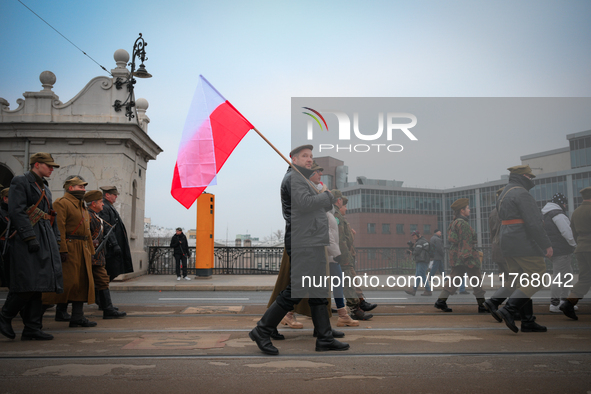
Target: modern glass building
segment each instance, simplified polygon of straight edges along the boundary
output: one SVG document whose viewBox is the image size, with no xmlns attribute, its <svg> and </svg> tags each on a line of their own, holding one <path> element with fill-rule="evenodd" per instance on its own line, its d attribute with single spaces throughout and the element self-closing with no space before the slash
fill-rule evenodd
<svg viewBox="0 0 591 394">
<path fill-rule="evenodd" d="M 480 184 L 448 189 L 427 189 L 403 187 L 400 181 L 373 180 L 361 176 L 354 182 L 339 182 L 347 171 L 345 163 L 331 157 L 321 157 L 315 159 L 324 169 L 325 179 L 337 180 L 336 185 L 349 199 L 347 217 L 352 226 L 357 232 L 355 244 L 359 248 L 384 247 L 406 247 L 412 230 L 419 230 L 428 240 L 436 229 L 441 229 L 445 241 L 447 228 L 454 215 L 449 207 L 457 198 L 469 198 L 471 210 L 470 224 L 477 231 L 478 245 L 484 249 L 490 248 L 491 242 L 488 225 L 488 218 L 496 203 L 496 191 L 507 184 L 509 175 L 503 175 L 500 179 Z M 559 191 L 568 198 L 568 210 L 569 216 L 582 202 L 579 190 L 591 185 L 591 130 L 567 135 L 569 147 L 562 148 L 521 157 L 522 164 L 529 164 L 536 176 L 534 181 L 536 185 L 530 192 L 537 202 L 540 209 Z"/>
</svg>

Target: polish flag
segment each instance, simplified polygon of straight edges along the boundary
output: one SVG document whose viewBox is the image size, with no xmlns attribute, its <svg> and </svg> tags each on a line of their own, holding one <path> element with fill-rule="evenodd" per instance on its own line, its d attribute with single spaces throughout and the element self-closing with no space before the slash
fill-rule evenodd
<svg viewBox="0 0 591 394">
<path fill-rule="evenodd" d="M 216 175 L 235 148 L 249 130 L 255 127 L 235 109 L 201 74 L 199 82 L 185 123 L 175 166 L 171 191 L 172 196 L 188 210 L 207 186 L 216 184 Z"/>
</svg>

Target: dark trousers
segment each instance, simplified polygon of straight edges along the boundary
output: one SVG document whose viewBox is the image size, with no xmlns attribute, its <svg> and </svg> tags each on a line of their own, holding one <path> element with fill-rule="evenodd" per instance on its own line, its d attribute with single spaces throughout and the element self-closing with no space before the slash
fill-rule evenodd
<svg viewBox="0 0 591 394">
<path fill-rule="evenodd" d="M 176 272 L 177 277 L 181 276 L 181 261 L 182 263 L 182 276 L 185 277 L 187 276 L 187 256 L 185 255 L 181 255 L 175 254 L 174 257 L 175 258 Z"/>
<path fill-rule="evenodd" d="M 279 293 L 277 297 L 276 301 L 279 306 L 286 311 L 290 311 L 294 309 L 295 305 L 297 305 L 303 298 L 293 298 L 291 292 L 291 284 L 289 284 L 286 289 Z M 310 306 L 315 305 L 328 305 L 328 298 L 309 298 L 308 303 Z"/>
<path fill-rule="evenodd" d="M 470 279 L 473 275 L 479 279 L 479 286 L 473 288 L 473 293 L 476 298 L 483 298 L 486 292 L 482 289 L 481 276 L 481 272 L 480 267 L 475 266 L 470 268 L 464 265 L 455 265 L 451 270 L 450 276 L 452 279 L 451 287 L 446 279 L 443 289 L 453 296 L 458 288 L 454 284 L 453 278 L 458 277 L 463 277 L 466 273 L 468 277 L 467 285 L 470 285 Z M 456 283 L 460 283 L 459 279 L 456 279 Z"/>
</svg>

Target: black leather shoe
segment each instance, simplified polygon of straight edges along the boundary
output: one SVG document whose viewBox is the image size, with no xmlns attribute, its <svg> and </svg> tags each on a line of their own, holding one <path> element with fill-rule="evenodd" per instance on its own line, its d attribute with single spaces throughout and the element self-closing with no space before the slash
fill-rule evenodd
<svg viewBox="0 0 591 394">
<path fill-rule="evenodd" d="M 373 304 L 369 303 L 364 299 L 362 301 L 361 299 L 359 306 L 363 311 L 368 312 L 376 308 L 377 306 L 377 304 Z"/>
<path fill-rule="evenodd" d="M 318 344 L 318 340 L 317 342 L 315 350 L 318 351 L 344 351 L 349 349 L 350 348 L 349 344 L 335 340 L 331 341 L 333 342 L 327 343 Z"/>
<path fill-rule="evenodd" d="M 576 314 L 574 308 L 574 306 L 570 301 L 566 300 L 559 305 L 559 309 L 568 317 L 574 320 L 578 320 L 578 318 Z"/>
<path fill-rule="evenodd" d="M 478 313 L 488 313 L 488 310 L 482 305 L 478 305 Z"/>
<path fill-rule="evenodd" d="M 74 321 L 70 321 L 69 326 L 70 327 L 93 327 L 97 326 L 97 323 L 92 321 L 90 321 L 86 318 L 85 317 L 81 319 Z"/>
<path fill-rule="evenodd" d="M 120 312 L 114 308 L 110 310 L 103 310 L 103 319 L 116 319 L 125 317 L 127 315 L 126 312 Z"/>
<path fill-rule="evenodd" d="M 506 326 L 512 331 L 515 333 L 518 333 L 519 329 L 515 324 L 513 315 L 510 311 L 506 311 L 505 308 L 502 308 L 495 311 L 495 315 L 499 318 L 505 321 Z"/>
<path fill-rule="evenodd" d="M 14 339 L 16 335 L 11 325 L 11 320 L 13 319 L 9 319 L 5 317 L 0 312 L 0 333 L 10 339 Z"/>
<path fill-rule="evenodd" d="M 332 329 L 332 334 L 334 338 L 341 338 L 345 337 L 345 333 L 343 332 Z M 314 328 L 313 335 L 315 338 L 318 336 L 318 332 L 317 332 L 316 328 Z"/>
<path fill-rule="evenodd" d="M 453 310 L 447 306 L 447 304 L 445 300 L 438 300 L 434 305 L 434 307 L 443 311 L 444 312 L 452 312 Z"/>
<path fill-rule="evenodd" d="M 497 305 L 493 302 L 490 300 L 485 300 L 483 304 L 484 308 L 488 311 L 497 322 L 501 323 L 503 320 L 495 313 L 497 310 Z"/>
<path fill-rule="evenodd" d="M 48 334 L 42 331 L 37 331 L 35 332 L 23 332 L 21 338 L 22 341 L 31 340 L 50 340 L 54 339 L 54 335 Z"/>
<path fill-rule="evenodd" d="M 261 351 L 266 354 L 273 355 L 278 355 L 279 353 L 278 348 L 274 347 L 270 339 L 265 337 L 261 336 L 258 330 L 258 327 L 255 327 L 249 334 L 250 339 L 255 342 Z"/>
<path fill-rule="evenodd" d="M 270 337 L 275 340 L 285 340 L 285 336 L 284 335 L 279 333 L 277 329 L 276 329 L 271 333 Z"/>
<path fill-rule="evenodd" d="M 364 312 L 364 311 L 359 308 L 355 308 L 357 309 L 351 310 L 351 318 L 355 320 L 365 321 L 369 320 L 374 317 L 373 316 L 372 314 Z"/>
<path fill-rule="evenodd" d="M 543 326 L 540 325 L 534 322 L 522 322 L 521 327 L 521 331 L 524 332 L 547 332 L 547 327 Z"/>
<path fill-rule="evenodd" d="M 55 321 L 62 322 L 69 322 L 71 319 L 71 315 L 65 311 L 57 310 L 56 309 Z"/>
</svg>

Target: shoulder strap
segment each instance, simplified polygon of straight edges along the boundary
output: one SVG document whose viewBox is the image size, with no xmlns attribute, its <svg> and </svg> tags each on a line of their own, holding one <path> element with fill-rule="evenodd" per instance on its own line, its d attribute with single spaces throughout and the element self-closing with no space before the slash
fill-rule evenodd
<svg viewBox="0 0 591 394">
<path fill-rule="evenodd" d="M 497 211 L 500 212 L 501 204 L 505 197 L 509 192 L 510 191 L 514 189 L 519 188 L 526 189 L 521 186 L 515 186 L 511 188 L 505 193 L 503 195 L 499 202 L 499 207 Z"/>
</svg>

